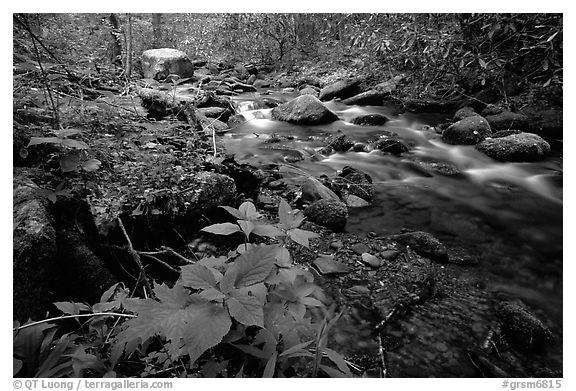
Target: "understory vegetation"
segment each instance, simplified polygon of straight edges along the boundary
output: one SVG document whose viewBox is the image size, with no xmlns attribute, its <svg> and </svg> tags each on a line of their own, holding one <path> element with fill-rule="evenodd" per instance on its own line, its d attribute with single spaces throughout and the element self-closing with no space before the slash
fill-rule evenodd
<svg viewBox="0 0 576 391">
<path fill-rule="evenodd" d="M 255 206 L 257 194 L 249 194 L 249 180 L 264 180 L 227 156 L 213 121 L 206 126 L 211 132 L 196 132 L 185 107 L 175 107 L 166 122 L 157 121 L 143 110 L 134 89 L 144 86 L 140 54 L 150 48 L 174 48 L 184 51 L 193 62 L 221 65 L 221 69 L 232 69 L 238 62 L 277 77 L 292 75 L 315 77 L 361 76 L 366 84 L 404 77 L 397 94 L 442 98 L 467 97 L 490 87 L 502 92 L 504 99 L 520 85 L 542 97 L 561 95 L 563 83 L 563 16 L 559 14 L 14 14 L 13 36 L 13 156 L 15 168 L 28 168 L 38 186 L 24 184 L 43 209 L 65 211 L 54 238 L 71 226 L 87 236 L 114 238 L 102 250 L 127 279 L 107 286 L 96 302 L 70 300 L 56 301 L 42 319 L 13 320 L 14 377 L 349 377 L 362 375 L 347 357 L 331 345 L 330 332 L 343 314 L 314 279 L 314 275 L 294 258 L 322 235 L 308 228 L 304 215 L 289 198 L 277 197 L 275 209 L 264 214 Z M 143 241 L 140 227 L 125 222 L 135 216 L 155 228 L 195 202 L 201 207 L 204 195 L 182 199 L 195 189 L 195 173 L 208 171 L 237 177 L 238 194 L 215 205 L 217 212 L 208 217 L 202 209 L 187 224 L 149 234 L 150 242 Z M 187 242 L 186 254 L 161 245 L 164 234 L 184 240 L 205 236 L 220 244 L 219 255 L 192 251 Z M 80 213 L 65 215 L 71 197 L 88 202 L 96 224 L 85 224 Z M 161 89 L 174 92 L 185 80 L 164 80 Z M 153 279 L 147 272 L 154 266 L 171 278 Z M 208 93 L 201 95 L 199 86 L 194 106 L 202 99 L 216 99 Z M 159 254 L 179 260 L 177 266 L 167 264 Z M 115 183 L 115 188 L 102 190 L 106 183 Z M 42 254 L 42 246 L 31 250 Z"/>
</svg>

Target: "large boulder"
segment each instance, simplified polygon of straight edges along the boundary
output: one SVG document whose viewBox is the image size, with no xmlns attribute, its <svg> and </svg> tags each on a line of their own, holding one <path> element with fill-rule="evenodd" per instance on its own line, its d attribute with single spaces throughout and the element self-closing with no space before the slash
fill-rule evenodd
<svg viewBox="0 0 576 391">
<path fill-rule="evenodd" d="M 328 101 L 337 98 L 343 99 L 354 96 L 360 92 L 359 86 L 361 81 L 356 78 L 352 78 L 338 81 L 334 83 L 324 87 L 320 92 L 319 99 L 322 101 Z"/>
<path fill-rule="evenodd" d="M 538 135 L 530 133 L 520 133 L 518 134 L 512 134 L 504 137 L 492 138 L 487 139 L 476 145 L 476 149 L 492 158 L 496 160 L 503 161 L 523 162 L 540 160 L 547 156 L 550 151 L 550 145 Z"/>
<path fill-rule="evenodd" d="M 160 49 L 152 49 L 144 51 L 142 55 L 142 70 L 144 74 L 144 78 L 163 80 L 170 74 L 175 74 L 182 78 L 194 77 L 194 67 L 187 55 L 183 52 L 175 49 L 167 48 L 162 48 Z"/>
<path fill-rule="evenodd" d="M 442 134 L 442 140 L 447 143 L 451 144 L 474 145 L 484 140 L 485 138 L 490 136 L 492 132 L 489 124 L 487 120 L 480 116 L 471 116 L 462 119 L 448 127 Z"/>
<path fill-rule="evenodd" d="M 505 111 L 495 115 L 489 115 L 485 117 L 488 122 L 490 126 L 493 130 L 499 130 L 516 129 L 524 131 L 529 130 L 530 122 L 527 116 L 522 114 L 508 111 Z"/>
<path fill-rule="evenodd" d="M 277 120 L 300 124 L 312 125 L 329 123 L 338 120 L 338 116 L 333 112 L 324 106 L 318 99 L 311 95 L 302 95 L 284 104 L 282 104 L 274 108 L 271 113 L 272 119 Z"/>
<path fill-rule="evenodd" d="M 478 113 L 476 113 L 472 107 L 466 106 L 457 111 L 454 115 L 453 120 L 455 122 L 457 122 L 465 118 L 478 115 Z"/>
<path fill-rule="evenodd" d="M 385 96 L 390 94 L 384 91 L 374 90 L 369 90 L 353 96 L 342 100 L 342 103 L 349 105 L 367 105 L 382 106 Z"/>
<path fill-rule="evenodd" d="M 186 201 L 190 203 L 192 211 L 202 211 L 222 205 L 227 205 L 237 196 L 235 181 L 230 176 L 211 172 L 202 172 L 197 174 L 194 180 L 194 191 L 185 194 L 189 197 Z"/>
<path fill-rule="evenodd" d="M 348 210 L 347 205 L 339 201 L 326 199 L 322 199 L 313 203 L 304 210 L 304 213 L 308 220 L 319 225 L 336 230 L 341 230 L 345 227 L 348 217 Z"/>
</svg>

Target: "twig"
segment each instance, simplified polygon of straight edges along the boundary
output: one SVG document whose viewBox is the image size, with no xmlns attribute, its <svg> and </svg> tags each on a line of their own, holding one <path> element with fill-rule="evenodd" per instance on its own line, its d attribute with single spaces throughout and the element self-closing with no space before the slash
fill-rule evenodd
<svg viewBox="0 0 576 391">
<path fill-rule="evenodd" d="M 140 252 L 139 253 L 139 254 L 152 260 L 162 265 L 171 271 L 178 274 L 180 273 L 179 271 L 165 262 L 161 260 L 153 255 Z"/>
<path fill-rule="evenodd" d="M 378 341 L 379 345 L 378 352 L 380 360 L 380 371 L 381 378 L 387 378 L 388 374 L 386 362 L 386 351 L 383 346 L 382 341 L 382 339 L 380 334 L 378 331 Z"/>
<path fill-rule="evenodd" d="M 194 263 L 195 262 L 183 256 L 175 251 L 169 247 L 165 246 L 161 246 L 160 248 L 165 251 L 178 258 L 188 264 Z"/>
<path fill-rule="evenodd" d="M 27 328 L 35 326 L 41 324 L 59 320 L 66 319 L 81 318 L 85 317 L 104 316 L 117 316 L 121 317 L 132 318 L 136 317 L 136 315 L 108 312 L 102 312 L 100 313 L 83 314 L 69 315 L 65 315 L 58 317 L 51 318 L 38 321 L 27 324 L 14 328 L 13 327 L 13 331 L 18 331 Z"/>
<path fill-rule="evenodd" d="M 138 252 L 133 248 L 132 243 L 127 233 L 122 221 L 119 216 L 117 219 L 119 223 L 119 227 L 120 227 L 126 239 L 129 253 L 131 254 L 135 262 L 140 269 L 140 273 L 143 279 L 144 283 L 146 287 L 150 293 L 151 297 L 155 298 L 155 296 L 151 286 L 146 276 L 145 270 L 143 265 L 140 259 Z"/>
</svg>

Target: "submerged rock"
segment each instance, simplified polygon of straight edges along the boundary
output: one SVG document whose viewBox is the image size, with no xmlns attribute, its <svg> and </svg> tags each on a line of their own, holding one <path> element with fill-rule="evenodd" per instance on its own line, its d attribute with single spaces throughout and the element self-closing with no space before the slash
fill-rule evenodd
<svg viewBox="0 0 576 391">
<path fill-rule="evenodd" d="M 355 141 L 348 136 L 344 134 L 341 130 L 337 130 L 339 131 L 334 135 L 330 136 L 327 140 L 328 145 L 321 150 L 320 153 L 328 155 L 335 151 L 336 152 L 346 152 L 355 145 Z"/>
<path fill-rule="evenodd" d="M 168 48 L 162 48 L 160 49 L 152 49 L 144 51 L 142 55 L 142 70 L 145 78 L 148 78 L 158 80 L 163 80 L 169 75 L 174 74 L 182 78 L 194 77 L 194 67 L 191 61 L 185 53 L 179 50 Z"/>
<path fill-rule="evenodd" d="M 500 304 L 497 311 L 499 321 L 504 335 L 509 342 L 517 348 L 521 350 L 528 350 L 539 349 L 551 344 L 553 341 L 553 335 L 549 328 L 535 315 L 531 312 L 522 304 L 515 302 L 505 302 Z"/>
<path fill-rule="evenodd" d="M 409 149 L 402 141 L 396 138 L 390 137 L 385 137 L 378 140 L 375 144 L 375 148 L 383 152 L 390 153 L 395 155 L 399 155 L 403 153 L 408 151 Z"/>
<path fill-rule="evenodd" d="M 449 126 L 442 134 L 442 140 L 447 143 L 451 144 L 474 145 L 484 140 L 485 138 L 490 136 L 492 132 L 489 124 L 487 120 L 480 116 L 470 116 L 472 117 L 467 117 Z"/>
<path fill-rule="evenodd" d="M 351 123 L 358 125 L 369 126 L 375 126 L 384 125 L 389 119 L 385 116 L 381 114 L 366 114 L 357 116 L 351 119 Z"/>
<path fill-rule="evenodd" d="M 550 145 L 538 135 L 530 133 L 520 133 L 503 137 L 487 139 L 476 145 L 476 149 L 492 158 L 496 160 L 503 161 L 524 162 L 541 160 L 547 156 L 550 151 Z"/>
<path fill-rule="evenodd" d="M 335 98 L 339 98 L 344 99 L 355 95 L 360 92 L 359 87 L 360 83 L 359 79 L 354 78 L 352 79 L 347 79 L 338 81 L 325 87 L 320 91 L 319 98 L 322 101 L 327 101 L 331 100 Z"/>
<path fill-rule="evenodd" d="M 313 203 L 304 210 L 304 213 L 308 220 L 322 226 L 336 230 L 342 230 L 346 224 L 348 217 L 348 208 L 344 203 L 334 200 L 322 199 Z"/>
<path fill-rule="evenodd" d="M 508 111 L 505 111 L 498 114 L 493 115 L 489 115 L 485 117 L 488 122 L 490 126 L 493 130 L 501 130 L 516 129 L 524 131 L 529 130 L 530 122 L 527 116 L 522 114 Z"/>
<path fill-rule="evenodd" d="M 338 120 L 338 116 L 333 112 L 324 106 L 318 99 L 311 95 L 302 95 L 284 104 L 279 105 L 272 110 L 272 119 L 289 122 L 297 124 L 305 124 L 312 125 L 330 123 Z"/>
<path fill-rule="evenodd" d="M 446 247 L 435 237 L 428 233 L 421 231 L 415 231 L 392 236 L 392 239 L 409 246 L 420 255 L 439 262 L 446 262 L 448 259 Z"/>
<path fill-rule="evenodd" d="M 367 174 L 350 166 L 345 166 L 334 180 L 332 185 L 336 192 L 342 194 L 347 193 L 355 196 L 367 201 L 371 201 L 374 197 L 375 192 L 371 177 Z"/>
</svg>

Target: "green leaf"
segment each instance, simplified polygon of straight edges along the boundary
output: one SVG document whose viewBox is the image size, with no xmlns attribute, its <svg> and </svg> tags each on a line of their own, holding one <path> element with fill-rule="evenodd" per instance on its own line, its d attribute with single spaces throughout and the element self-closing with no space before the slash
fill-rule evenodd
<svg viewBox="0 0 576 391">
<path fill-rule="evenodd" d="M 240 205 L 239 209 L 238 210 L 242 217 L 242 219 L 247 220 L 253 221 L 259 219 L 261 216 L 261 214 L 257 212 L 256 208 L 252 202 L 247 201 Z"/>
<path fill-rule="evenodd" d="M 288 268 L 292 267 L 291 258 L 290 252 L 284 247 L 279 247 L 276 256 L 276 265 L 279 267 Z"/>
<path fill-rule="evenodd" d="M 244 234 L 245 234 L 246 238 L 249 238 L 250 233 L 251 233 L 255 226 L 251 221 L 245 220 L 237 220 L 237 222 L 241 229 Z"/>
<path fill-rule="evenodd" d="M 278 356 L 281 357 L 295 353 L 302 350 L 310 345 L 315 342 L 315 340 L 312 340 L 304 342 L 293 346 L 288 349 L 285 350 Z"/>
<path fill-rule="evenodd" d="M 115 293 L 117 288 L 118 287 L 120 283 L 117 283 L 113 285 L 101 295 L 100 302 L 100 303 L 104 303 L 109 301 Z"/>
<path fill-rule="evenodd" d="M 247 326 L 255 325 L 260 327 L 264 327 L 263 322 L 263 308 L 261 303 L 256 297 L 247 295 L 247 294 L 238 290 L 232 290 L 230 293 L 230 297 L 226 302 L 230 315 L 239 322 Z"/>
<path fill-rule="evenodd" d="M 332 350 L 328 348 L 324 347 L 323 350 L 331 361 L 335 363 L 340 371 L 344 373 L 345 375 L 349 377 L 353 377 L 353 376 L 347 364 L 344 359 L 344 357 L 335 351 Z"/>
<path fill-rule="evenodd" d="M 315 238 L 319 237 L 319 235 L 313 232 L 296 228 L 288 230 L 287 232 L 289 237 L 295 242 L 305 247 L 309 247 L 309 239 Z"/>
<path fill-rule="evenodd" d="M 82 132 L 84 131 L 77 129 L 61 129 L 57 130 L 52 130 L 52 131 L 57 137 L 61 138 L 65 138 L 84 133 Z"/>
<path fill-rule="evenodd" d="M 275 351 L 268 361 L 264 370 L 262 378 L 273 378 L 275 371 L 275 369 L 277 358 L 278 353 Z"/>
<path fill-rule="evenodd" d="M 97 159 L 89 159 L 85 161 L 84 161 L 81 166 L 83 170 L 87 171 L 88 172 L 92 172 L 98 170 L 100 167 L 101 163 L 102 162 Z"/>
<path fill-rule="evenodd" d="M 169 288 L 164 285 L 156 286 L 154 290 L 159 301 L 148 299 L 126 299 L 126 308 L 138 315 L 124 323 L 123 330 L 116 336 L 116 344 L 120 344 L 127 353 L 155 335 L 163 336 L 170 343 L 169 350 L 171 357 L 175 358 L 183 354 L 188 354 L 192 364 L 203 352 L 219 343 L 228 332 L 232 323 L 227 311 L 221 304 L 208 301 L 196 294 L 189 295 L 183 286 L 176 284 L 173 288 Z"/>
<path fill-rule="evenodd" d="M 34 145 L 45 144 L 56 144 L 61 145 L 61 141 L 63 140 L 57 137 L 31 137 L 29 144 L 26 146 L 29 147 Z"/>
<path fill-rule="evenodd" d="M 55 302 L 54 304 L 59 310 L 65 314 L 74 315 L 76 315 L 80 313 L 80 308 L 76 303 L 68 302 Z"/>
<path fill-rule="evenodd" d="M 181 284 L 187 287 L 198 289 L 203 289 L 216 288 L 217 282 L 213 274 L 209 269 L 209 268 L 203 265 L 194 264 L 192 265 L 181 266 L 181 274 L 180 278 Z"/>
<path fill-rule="evenodd" d="M 199 293 L 199 296 L 207 300 L 211 301 L 215 301 L 222 302 L 226 297 L 227 296 L 218 290 L 219 289 L 213 288 L 209 288 Z"/>
<path fill-rule="evenodd" d="M 271 246 L 263 245 L 251 249 L 247 253 L 243 254 L 236 259 L 233 265 L 228 269 L 235 269 L 237 272 L 236 278 L 234 284 L 235 287 L 249 286 L 264 281 L 274 268 L 275 257 L 277 252 L 277 246 Z"/>
<path fill-rule="evenodd" d="M 87 149 L 89 148 L 87 144 L 85 142 L 72 139 L 61 139 L 61 145 L 76 149 Z"/>
<path fill-rule="evenodd" d="M 15 358 L 13 358 L 13 377 L 15 377 L 22 368 L 23 366 L 23 361 Z"/>
<path fill-rule="evenodd" d="M 209 226 L 202 229 L 200 230 L 202 231 L 219 235 L 228 235 L 232 234 L 236 232 L 240 232 L 240 228 L 238 225 L 230 223 L 222 223 L 218 224 L 214 224 Z"/>
<path fill-rule="evenodd" d="M 256 234 L 256 235 L 274 238 L 285 235 L 285 233 L 276 227 L 276 226 L 264 224 L 258 224 L 252 229 L 252 233 Z"/>
</svg>

